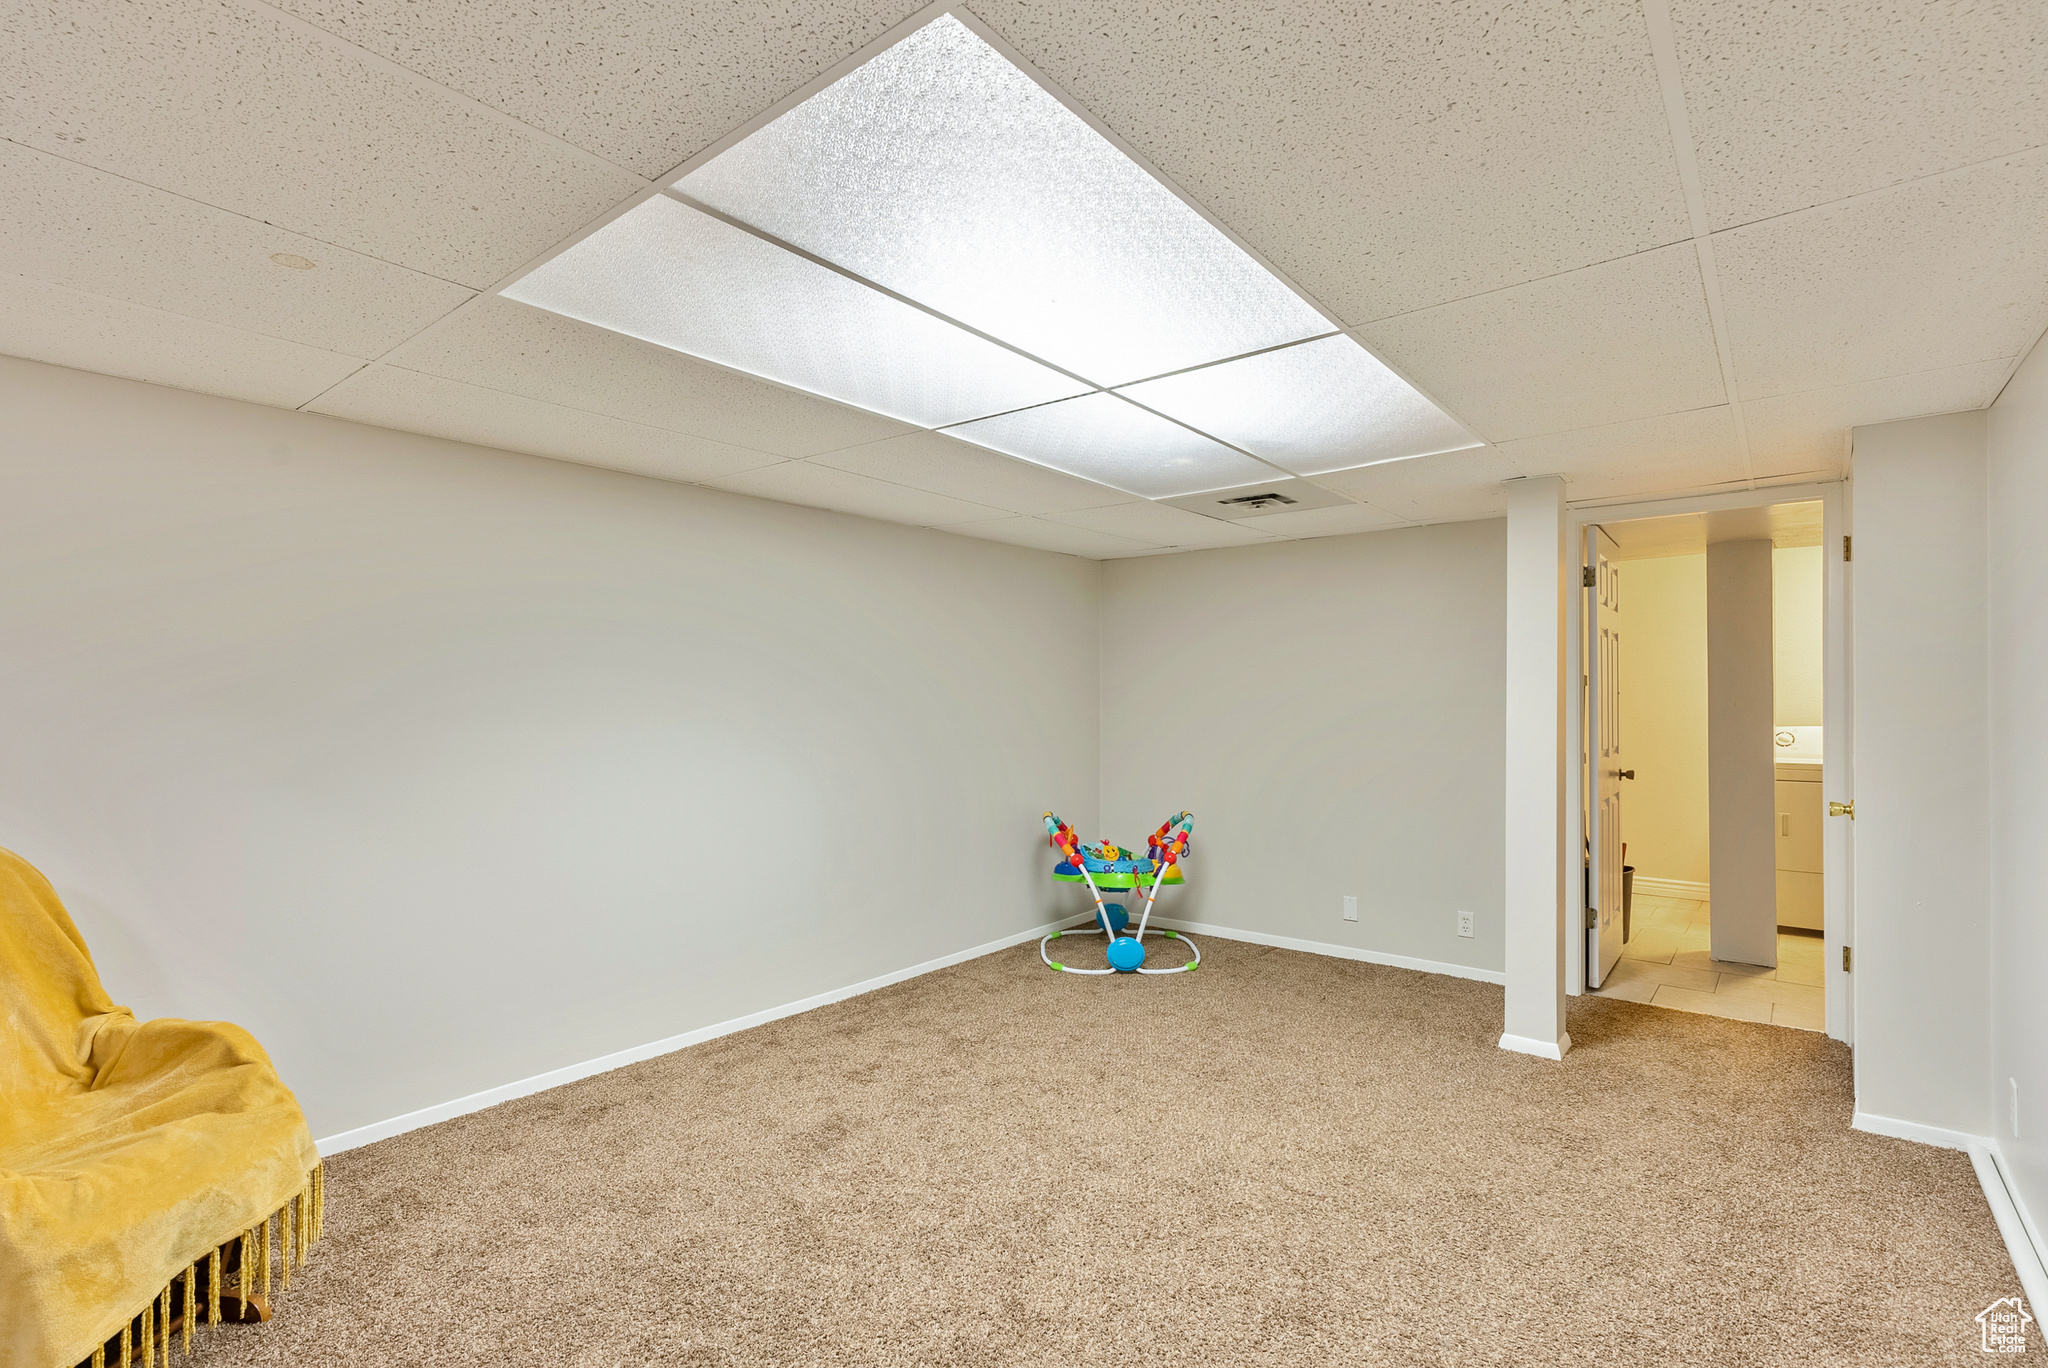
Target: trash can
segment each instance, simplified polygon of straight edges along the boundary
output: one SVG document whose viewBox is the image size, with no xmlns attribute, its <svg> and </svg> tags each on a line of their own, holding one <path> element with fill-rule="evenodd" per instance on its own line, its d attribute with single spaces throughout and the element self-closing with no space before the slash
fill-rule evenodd
<svg viewBox="0 0 2048 1368">
<path fill-rule="evenodd" d="M 1622 880 L 1623 939 L 1625 944 L 1629 940 L 1631 931 L 1632 894 L 1633 876 L 1636 868 L 1631 865 L 1623 865 Z"/>
</svg>

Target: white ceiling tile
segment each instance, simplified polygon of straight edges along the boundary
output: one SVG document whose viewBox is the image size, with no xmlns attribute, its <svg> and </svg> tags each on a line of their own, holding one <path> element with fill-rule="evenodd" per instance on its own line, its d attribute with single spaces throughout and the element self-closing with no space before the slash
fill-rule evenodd
<svg viewBox="0 0 2048 1368">
<path fill-rule="evenodd" d="M 1759 478 L 1824 469 L 1842 469 L 1848 431 L 1856 426 L 1985 407 L 1996 397 L 2012 367 L 2010 361 L 1997 360 L 1748 402 L 1743 409 L 1752 457 Z"/>
<path fill-rule="evenodd" d="M 1866 0 L 1853 4 L 1788 4 L 1775 0 L 1675 0 L 1670 6 L 1690 126 L 1712 227 L 1730 227 L 2048 143 L 2048 22 L 2038 4 L 1926 3 L 1921 0 Z"/>
<path fill-rule="evenodd" d="M 777 385 L 624 336 L 502 299 L 480 299 L 443 325 L 394 351 L 388 359 L 394 364 L 483 386 L 790 458 L 803 457 L 913 431 L 907 424 Z"/>
<path fill-rule="evenodd" d="M 389 59 L 654 179 L 758 114 L 772 100 L 803 85 L 876 38 L 905 15 L 901 0 L 763 0 L 743 6 L 687 0 L 519 7 L 465 0 L 280 0 L 280 6 Z"/>
<path fill-rule="evenodd" d="M 1118 393 L 1292 471 L 1305 475 L 1477 444 L 1472 435 L 1350 337 L 1340 335 L 1267 352 L 1122 388 Z"/>
<path fill-rule="evenodd" d="M 1052 515 L 1049 520 L 1106 533 L 1143 544 L 1180 547 L 1200 547 L 1238 544 L 1266 540 L 1267 536 L 1236 522 L 1214 519 L 1163 504 L 1138 502 L 1095 509 Z"/>
<path fill-rule="evenodd" d="M 917 432 L 814 457 L 813 463 L 1022 514 L 1054 513 L 1129 502 L 1129 494 L 934 432 Z"/>
<path fill-rule="evenodd" d="M 1372 324 L 1357 331 L 1368 346 L 1410 375 L 1481 436 L 1498 442 L 1718 404 L 1726 398 L 1694 248 L 1688 242 Z"/>
<path fill-rule="evenodd" d="M 103 0 L 31 0 L 14 8 L 8 42 L 0 45 L 0 136 L 263 221 L 471 286 L 486 286 L 638 188 L 641 180 L 435 91 L 254 9 L 213 0 L 158 0 L 136 5 Z"/>
<path fill-rule="evenodd" d="M 16 276 L 0 275 L 0 353 L 75 368 L 280 407 L 298 407 L 364 364 L 361 359 Z"/>
<path fill-rule="evenodd" d="M 1308 538 L 1364 532 L 1402 524 L 1404 519 L 1369 504 L 1348 503 L 1327 507 L 1285 511 L 1241 520 L 1249 527 L 1272 535 L 1289 538 Z"/>
<path fill-rule="evenodd" d="M 681 179 L 679 191 L 1100 385 L 1121 384 L 1327 332 L 1333 325 L 1176 195 L 951 14 L 941 15 Z"/>
<path fill-rule="evenodd" d="M 932 428 L 1081 394 L 1089 387 L 1016 353 L 664 195 L 642 203 L 501 291 L 504 296 L 821 395 Z"/>
<path fill-rule="evenodd" d="M 1686 219 L 1646 29 L 1638 6 L 1609 0 L 1579 5 L 1438 5 L 1315 0 L 1193 7 L 1154 0 L 976 0 L 972 8 L 1045 73 L 1341 318 L 1359 323 L 1607 260 L 1685 237 Z"/>
<path fill-rule="evenodd" d="M 705 482 L 711 486 L 742 494 L 829 509 L 874 519 L 925 526 L 935 526 L 988 520 L 1001 516 L 1002 510 L 890 483 L 798 460 Z"/>
<path fill-rule="evenodd" d="M 375 425 L 676 481 L 704 481 L 776 463 L 776 457 L 691 436 L 388 366 L 375 366 L 358 373 L 307 407 L 312 411 Z"/>
<path fill-rule="evenodd" d="M 1384 463 L 1317 476 L 1317 483 L 1364 500 L 1385 511 L 1410 520 L 1452 520 L 1502 516 L 1506 509 L 1500 482 L 1529 472 L 1498 449 L 1483 447 Z"/>
<path fill-rule="evenodd" d="M 1162 498 L 1253 481 L 1275 473 L 1271 467 L 1108 393 L 1097 393 L 964 424 L 949 430 L 957 437 L 1142 496 Z"/>
<path fill-rule="evenodd" d="M 0 239 L 7 243 L 9 268 L 27 276 L 224 325 L 358 356 L 376 357 L 470 297 L 471 290 L 16 144 L 0 141 Z M 313 262 L 311 269 L 295 269 L 272 260 L 273 253 Z"/>
<path fill-rule="evenodd" d="M 1094 559 L 1114 557 L 1154 548 L 1144 543 L 1034 517 L 1014 517 L 989 521 L 955 524 L 943 528 L 947 532 Z"/>
<path fill-rule="evenodd" d="M 1502 452 L 1529 474 L 1562 474 L 1568 481 L 1568 498 L 1577 500 L 1669 492 L 1742 480 L 1748 477 L 1730 408 L 1722 406 L 1628 421 L 1583 431 L 1555 434 L 1503 444 Z"/>
<path fill-rule="evenodd" d="M 1722 233 L 1713 238 L 1739 386 L 1744 401 L 2019 355 L 2048 325 L 2048 159 L 2034 156 Z"/>
</svg>

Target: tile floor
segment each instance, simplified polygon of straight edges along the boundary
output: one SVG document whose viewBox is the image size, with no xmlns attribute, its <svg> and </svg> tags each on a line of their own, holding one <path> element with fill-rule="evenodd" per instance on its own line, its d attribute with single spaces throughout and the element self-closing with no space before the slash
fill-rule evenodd
<svg viewBox="0 0 2048 1368">
<path fill-rule="evenodd" d="M 1819 936 L 1780 934 L 1777 969 L 1711 959 L 1707 903 L 1637 895 L 1632 902 L 1631 937 L 1604 985 L 1593 993 L 1664 1007 L 1815 1031 L 1824 1031 L 1823 963 L 1824 943 Z"/>
</svg>

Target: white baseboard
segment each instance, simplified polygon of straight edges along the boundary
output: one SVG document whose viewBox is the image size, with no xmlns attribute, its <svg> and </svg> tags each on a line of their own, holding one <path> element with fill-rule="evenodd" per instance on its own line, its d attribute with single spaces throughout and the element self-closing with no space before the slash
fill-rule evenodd
<svg viewBox="0 0 2048 1368">
<path fill-rule="evenodd" d="M 1972 1145 L 1986 1143 L 1986 1137 L 1970 1133 L 1953 1130 L 1858 1111 L 1853 1114 L 1851 1124 L 1852 1129 L 1883 1136 L 1908 1140 L 1937 1147 L 1967 1151 Z"/>
<path fill-rule="evenodd" d="M 835 1003 L 1045 936 L 1072 919 L 1065 919 L 825 993 L 554 1070 L 317 1140 L 319 1154 L 328 1156 L 532 1094 L 796 1014 Z"/>
<path fill-rule="evenodd" d="M 1536 1038 L 1504 1033 L 1498 1043 L 1501 1049 L 1547 1059 L 1560 1060 L 1571 1049 L 1571 1042 L 1568 1032 L 1561 1032 L 1557 1041 L 1553 1042 Z"/>
<path fill-rule="evenodd" d="M 1967 1152 L 2028 1301 L 2035 1306 L 2048 1305 L 2048 1251 L 2043 1248 L 2038 1228 L 2005 1176 L 2003 1156 L 1994 1138 L 1856 1111 L 1850 1124 L 1854 1130 Z"/>
<path fill-rule="evenodd" d="M 2002 1154 L 1995 1140 L 1982 1139 L 1968 1147 L 1971 1159 L 2001 1235 L 2007 1247 L 2028 1302 L 2037 1309 L 2048 1304 L 2048 1249 L 2044 1249 L 2038 1231 L 2015 1190 L 2007 1178 Z"/>
<path fill-rule="evenodd" d="M 1649 897 L 1658 897 L 1692 901 L 1710 901 L 1708 883 L 1650 878 L 1639 874 L 1633 878 L 1632 887 L 1634 894 Z"/>
<path fill-rule="evenodd" d="M 1149 924 L 1198 936 L 1209 936 L 1284 949 L 1474 980 L 1498 985 L 1506 982 L 1505 973 L 1458 964 L 1422 959 L 1355 947 L 1307 940 L 1172 918 L 1154 917 Z"/>
<path fill-rule="evenodd" d="M 840 1001 L 1033 940 L 1078 921 L 1069 917 L 1008 937 L 815 996 L 533 1076 L 318 1140 L 317 1147 L 323 1156 L 341 1152 L 766 1023 Z M 1152 924 L 1174 930 L 1502 984 L 1506 977 L 1499 972 L 1348 947 L 1164 918 L 1154 918 Z"/>
<path fill-rule="evenodd" d="M 822 994 L 537 1075 L 318 1140 L 319 1153 L 329 1156 L 423 1127 L 859 995 L 1039 938 L 1074 921 L 1064 919 Z M 2048 1305 L 2048 1255 L 2026 1208 L 2005 1179 L 1997 1142 L 1987 1137 L 1857 1111 L 1851 1121 L 1854 1130 L 1968 1152 L 2028 1299 L 2036 1306 Z M 1499 984 L 1506 978 L 1498 971 L 1176 919 L 1154 918 L 1154 923 L 1168 929 Z M 1499 1048 L 1543 1058 L 1560 1059 L 1572 1046 L 1567 1033 L 1554 1042 L 1504 1033 Z"/>
</svg>

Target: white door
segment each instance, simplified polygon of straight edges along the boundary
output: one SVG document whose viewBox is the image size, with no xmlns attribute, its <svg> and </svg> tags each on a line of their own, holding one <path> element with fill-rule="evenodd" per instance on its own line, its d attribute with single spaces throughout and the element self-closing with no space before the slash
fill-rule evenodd
<svg viewBox="0 0 2048 1368">
<path fill-rule="evenodd" d="M 1634 774 L 1625 768 L 1620 712 L 1623 623 L 1614 540 L 1599 527 L 1588 528 L 1588 558 L 1594 571 L 1592 584 L 1586 586 L 1588 620 L 1593 624 L 1588 696 L 1587 736 L 1594 782 L 1589 822 L 1590 865 L 1593 875 L 1584 946 L 1587 987 L 1599 988 L 1621 955 L 1623 940 L 1623 831 L 1621 785 Z"/>
</svg>

